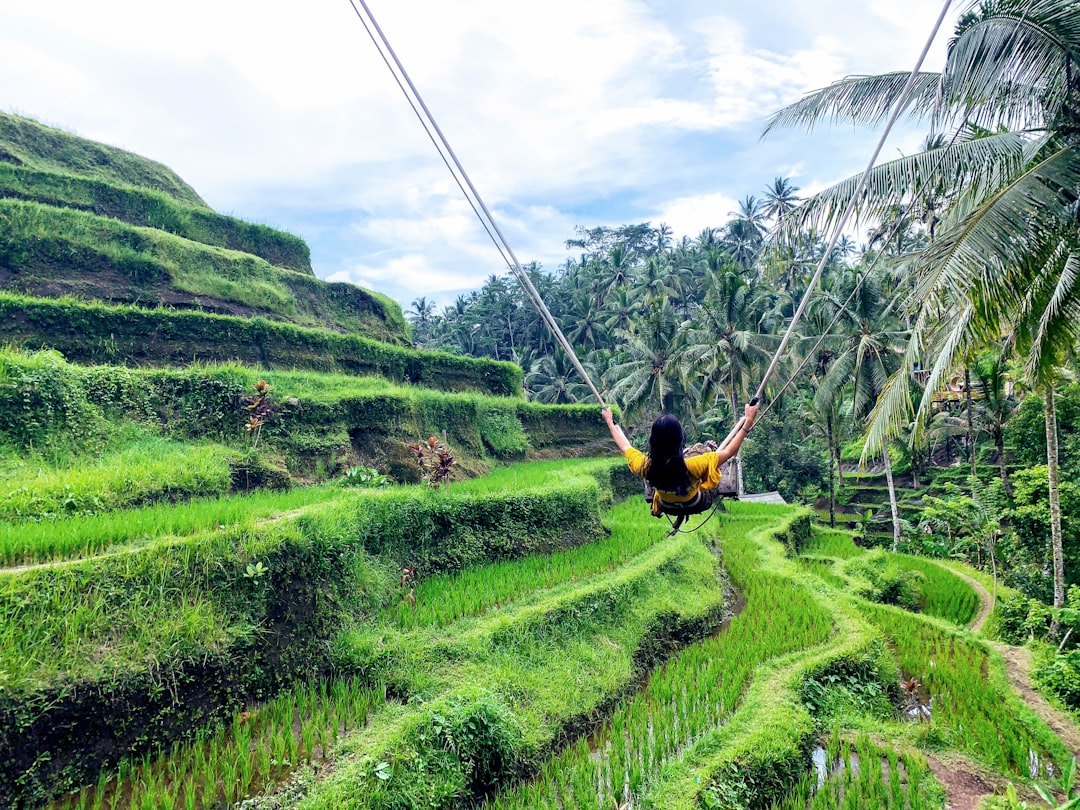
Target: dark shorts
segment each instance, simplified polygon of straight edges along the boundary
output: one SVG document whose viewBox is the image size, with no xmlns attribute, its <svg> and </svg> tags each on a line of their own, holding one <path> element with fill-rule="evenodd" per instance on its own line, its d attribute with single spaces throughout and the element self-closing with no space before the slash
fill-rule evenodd
<svg viewBox="0 0 1080 810">
<path fill-rule="evenodd" d="M 699 489 L 694 498 L 686 502 L 666 502 L 661 497 L 660 502 L 661 513 L 672 515 L 692 515 L 701 513 L 709 509 L 718 496 L 718 489 Z M 645 487 L 645 498 L 651 507 L 655 490 L 647 481 Z"/>
</svg>

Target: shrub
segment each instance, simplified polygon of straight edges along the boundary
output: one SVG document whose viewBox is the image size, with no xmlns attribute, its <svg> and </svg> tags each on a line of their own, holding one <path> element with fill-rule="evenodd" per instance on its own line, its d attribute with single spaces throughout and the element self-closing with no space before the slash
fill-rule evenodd
<svg viewBox="0 0 1080 810">
<path fill-rule="evenodd" d="M 914 611 L 919 610 L 922 596 L 920 586 L 926 575 L 916 570 L 907 570 L 888 560 L 884 551 L 876 549 L 867 553 L 846 561 L 843 565 L 843 572 L 853 580 L 856 594 L 865 599 L 876 602 L 893 605 Z"/>
</svg>

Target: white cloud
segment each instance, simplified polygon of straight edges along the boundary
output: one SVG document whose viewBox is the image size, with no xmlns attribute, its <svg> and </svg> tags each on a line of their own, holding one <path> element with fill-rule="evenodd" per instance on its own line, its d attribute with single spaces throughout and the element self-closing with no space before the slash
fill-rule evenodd
<svg viewBox="0 0 1080 810">
<path fill-rule="evenodd" d="M 681 236 L 723 223 L 744 193 L 756 193 L 776 175 L 797 177 L 806 192 L 821 178 L 842 176 L 866 157 L 829 150 L 807 151 L 797 139 L 773 141 L 757 153 L 753 142 L 767 113 L 844 75 L 910 67 L 938 10 L 933 0 L 826 0 L 813 4 L 792 0 L 739 8 L 694 0 L 551 0 L 543 4 L 506 3 L 502 0 L 369 0 L 376 16 L 522 261 L 541 260 L 549 270 L 561 263 L 574 226 L 664 220 Z M 392 80 L 348 4 L 194 0 L 177 7 L 132 0 L 23 2 L 0 4 L 0 99 L 4 105 L 164 162 L 192 184 L 214 206 L 247 218 L 273 222 L 310 239 L 317 270 L 390 290 L 404 301 L 431 291 L 459 290 L 505 269 Z M 791 144 L 791 154 L 777 154 L 778 144 Z"/>
<path fill-rule="evenodd" d="M 671 226 L 676 235 L 697 236 L 705 227 L 715 227 L 729 220 L 732 212 L 737 210 L 738 204 L 736 200 L 726 195 L 714 193 L 689 196 L 661 203 L 653 221 L 657 223 L 663 222 Z"/>
</svg>

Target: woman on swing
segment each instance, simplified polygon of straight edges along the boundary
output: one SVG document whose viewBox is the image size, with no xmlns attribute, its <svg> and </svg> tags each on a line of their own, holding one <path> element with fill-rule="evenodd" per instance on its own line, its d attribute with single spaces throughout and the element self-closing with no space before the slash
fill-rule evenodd
<svg viewBox="0 0 1080 810">
<path fill-rule="evenodd" d="M 653 486 L 652 514 L 658 518 L 663 512 L 683 516 L 704 511 L 715 499 L 717 486 L 721 478 L 721 465 L 738 453 L 745 437 L 753 423 L 760 406 L 756 398 L 745 406 L 745 414 L 716 450 L 684 459 L 684 437 L 682 427 L 677 418 L 669 414 L 662 414 L 653 422 L 650 434 L 648 455 L 632 447 L 620 426 L 615 423 L 611 408 L 604 406 L 602 415 L 616 444 L 627 460 L 630 470 Z"/>
</svg>

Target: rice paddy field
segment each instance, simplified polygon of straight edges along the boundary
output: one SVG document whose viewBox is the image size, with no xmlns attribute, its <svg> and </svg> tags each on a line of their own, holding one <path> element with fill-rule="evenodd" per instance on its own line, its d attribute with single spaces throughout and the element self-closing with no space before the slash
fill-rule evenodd
<svg viewBox="0 0 1080 810">
<path fill-rule="evenodd" d="M 845 532 L 812 528 L 808 509 L 736 502 L 696 533 L 674 535 L 617 481 L 619 458 L 513 464 L 437 493 L 415 486 L 368 493 L 326 486 L 239 496 L 205 497 L 40 521 L 23 515 L 0 522 L 0 606 L 4 619 L 0 713 L 8 746 L 15 728 L 40 748 L 21 770 L 3 766 L 0 806 L 63 810 L 113 808 L 483 808 L 487 810 L 641 808 L 882 808 L 938 810 L 948 798 L 928 763 L 943 750 L 954 751 L 1020 787 L 1062 772 L 1070 753 L 1010 687 L 999 655 L 967 629 L 981 605 L 975 590 L 945 564 L 895 554 L 882 563 L 913 574 L 920 587 L 917 608 L 906 609 L 856 596 L 847 565 L 865 554 Z M 76 583 L 154 589 L 123 607 L 76 593 Z M 411 557 L 409 541 L 450 514 L 455 528 L 430 534 L 444 545 L 439 555 Z M 79 734 L 110 741 L 112 752 L 80 744 Z M 561 511 L 586 500 L 594 505 L 591 516 Z M 92 718 L 129 708 L 124 724 Z M 50 621 L 34 605 L 47 590 Z M 39 711 L 51 723 L 46 733 L 30 714 Z"/>
</svg>

